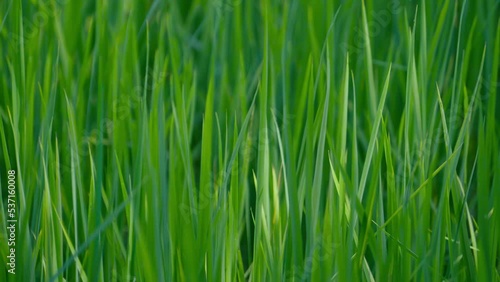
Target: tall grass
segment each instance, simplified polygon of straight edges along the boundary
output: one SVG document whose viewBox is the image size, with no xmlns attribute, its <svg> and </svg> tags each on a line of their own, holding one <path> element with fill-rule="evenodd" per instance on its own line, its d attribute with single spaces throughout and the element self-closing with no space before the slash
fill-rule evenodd
<svg viewBox="0 0 500 282">
<path fill-rule="evenodd" d="M 128 1 L 8 0 L 0 2 L 0 193 L 0 281 L 500 281 L 500 217 L 500 129 L 499 124 L 500 2 L 493 0 L 467 1 L 305 1 L 190 0 L 186 1 Z M 7 171 L 16 170 L 17 188 L 16 275 L 8 274 Z"/>
</svg>

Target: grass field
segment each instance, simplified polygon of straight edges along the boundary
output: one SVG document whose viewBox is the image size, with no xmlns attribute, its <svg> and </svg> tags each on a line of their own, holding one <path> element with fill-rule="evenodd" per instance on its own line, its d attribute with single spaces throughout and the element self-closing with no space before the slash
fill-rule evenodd
<svg viewBox="0 0 500 282">
<path fill-rule="evenodd" d="M 59 0 L 1 0 L 0 11 L 0 281 L 450 281 L 500 281 L 500 97 L 500 0 L 383 1 L 379 0 L 254 0 L 111 0 L 81 1 Z"/>
</svg>

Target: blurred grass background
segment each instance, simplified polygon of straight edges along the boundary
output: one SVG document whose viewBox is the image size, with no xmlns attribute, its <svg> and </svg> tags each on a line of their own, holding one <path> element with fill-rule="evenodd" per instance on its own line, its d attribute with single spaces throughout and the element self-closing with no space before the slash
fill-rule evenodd
<svg viewBox="0 0 500 282">
<path fill-rule="evenodd" d="M 5 0 L 0 3 L 0 189 L 3 200 L 0 207 L 0 281 L 467 281 L 499 281 L 500 175 L 499 103 L 500 8 L 498 0 L 461 1 L 363 1 L 251 1 L 245 0 L 133 1 Z M 16 169 L 18 213 L 16 276 L 7 274 L 6 216 L 7 170 Z"/>
</svg>

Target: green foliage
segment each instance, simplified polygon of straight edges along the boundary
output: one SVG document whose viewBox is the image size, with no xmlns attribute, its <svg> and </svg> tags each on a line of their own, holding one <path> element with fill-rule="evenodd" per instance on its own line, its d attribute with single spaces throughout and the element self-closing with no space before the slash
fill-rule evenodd
<svg viewBox="0 0 500 282">
<path fill-rule="evenodd" d="M 500 98 L 500 4 L 499 0 L 387 1 L 370 0 L 360 1 L 253 1 L 247 0 L 131 1 L 8 0 L 0 2 L 0 281 L 500 281 Z M 7 170 L 16 170 L 17 188 L 16 275 L 7 273 Z"/>
</svg>

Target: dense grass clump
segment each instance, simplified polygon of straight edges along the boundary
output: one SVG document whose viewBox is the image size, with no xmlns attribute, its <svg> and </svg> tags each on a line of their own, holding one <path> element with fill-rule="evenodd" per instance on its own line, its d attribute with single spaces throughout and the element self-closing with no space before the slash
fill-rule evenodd
<svg viewBox="0 0 500 282">
<path fill-rule="evenodd" d="M 500 98 L 500 4 L 499 0 L 456 1 L 394 0 L 323 0 L 236 0 L 130 1 L 3 0 L 0 9 L 0 281 L 500 281 Z M 9 273 L 8 178 L 12 169 L 16 176 L 16 275 Z"/>
</svg>

